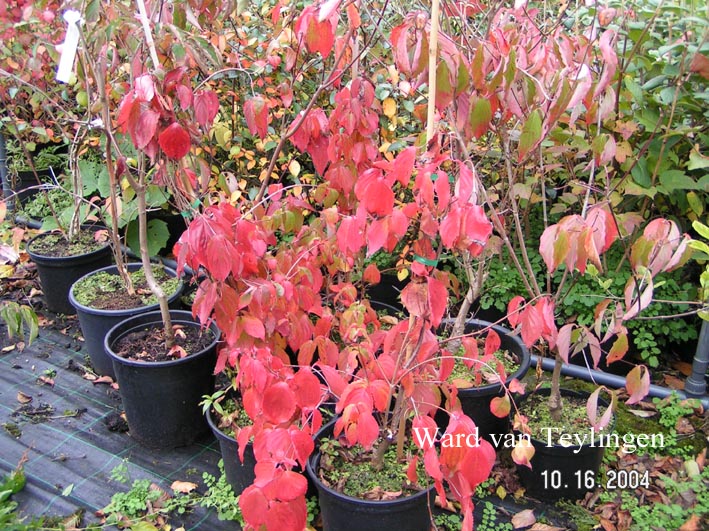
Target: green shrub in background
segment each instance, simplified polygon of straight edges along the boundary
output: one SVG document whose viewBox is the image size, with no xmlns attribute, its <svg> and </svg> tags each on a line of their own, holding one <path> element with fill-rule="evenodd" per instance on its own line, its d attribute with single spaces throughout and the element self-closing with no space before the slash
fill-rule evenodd
<svg viewBox="0 0 709 531">
<path fill-rule="evenodd" d="M 666 319 L 662 317 L 691 311 L 693 307 L 689 303 L 696 300 L 696 285 L 688 279 L 686 271 L 678 270 L 671 273 L 659 276 L 654 288 L 655 302 L 627 324 L 633 348 L 643 363 L 656 367 L 672 346 L 697 340 L 700 323 L 698 317 L 690 316 L 685 319 Z M 600 273 L 593 267 L 573 283 L 567 284 L 557 309 L 559 325 L 571 320 L 590 327 L 594 320 L 593 312 L 597 303 L 605 296 L 623 297 L 623 291 L 630 275 L 626 267 L 616 272 L 618 265 L 623 259 L 623 248 L 615 247 L 607 252 L 605 273 Z M 484 291 L 479 302 L 481 310 L 493 309 L 505 313 L 507 304 L 514 294 L 525 288 L 516 270 L 510 266 L 504 252 L 500 257 L 492 259 Z M 543 263 L 540 255 L 536 252 L 529 259 L 539 274 L 539 283 L 545 282 L 542 273 Z M 562 274 L 558 271 L 552 279 L 555 286 L 560 282 Z"/>
</svg>

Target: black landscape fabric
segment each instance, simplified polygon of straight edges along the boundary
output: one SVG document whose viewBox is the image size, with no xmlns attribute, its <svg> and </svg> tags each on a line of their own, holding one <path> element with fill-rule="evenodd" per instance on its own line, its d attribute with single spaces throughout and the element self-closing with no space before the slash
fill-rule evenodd
<svg viewBox="0 0 709 531">
<path fill-rule="evenodd" d="M 2 477 L 12 471 L 27 456 L 24 466 L 27 482 L 25 489 L 13 497 L 19 504 L 22 516 L 68 516 L 80 509 L 85 509 L 85 524 L 99 520 L 94 513 L 107 505 L 115 492 L 127 491 L 135 479 L 149 479 L 169 493 L 172 482 L 178 480 L 199 484 L 198 491 L 204 492 L 203 471 L 219 477 L 217 465 L 220 458 L 218 444 L 210 437 L 191 446 L 172 450 L 149 450 L 135 443 L 122 426 L 120 397 L 118 392 L 106 383 L 94 383 L 84 378 L 84 360 L 79 341 L 56 330 L 42 328 L 39 338 L 21 352 L 8 347 L 17 342 L 8 340 L 4 326 L 0 325 L 0 356 L 0 468 Z M 187 515 L 174 515 L 169 519 L 173 529 L 183 526 L 186 531 L 200 529 L 214 531 L 238 529 L 234 522 L 220 522 L 214 512 L 199 509 Z M 126 468 L 129 482 L 123 483 L 111 478 L 112 471 L 118 467 Z"/>
</svg>

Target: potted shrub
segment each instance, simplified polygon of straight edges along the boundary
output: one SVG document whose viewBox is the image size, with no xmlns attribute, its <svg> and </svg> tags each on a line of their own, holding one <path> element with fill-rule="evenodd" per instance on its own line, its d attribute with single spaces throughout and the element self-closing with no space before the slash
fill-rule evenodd
<svg viewBox="0 0 709 531">
<path fill-rule="evenodd" d="M 593 36 L 575 34 L 561 25 L 544 34 L 543 9 L 501 9 L 488 19 L 487 40 L 473 47 L 470 63 L 482 72 L 474 77 L 468 101 L 468 121 L 449 116 L 465 157 L 471 160 L 479 138 L 491 143 L 500 154 L 477 162 L 492 176 L 490 186 L 480 190 L 496 233 L 500 238 L 525 295 L 513 296 L 507 308 L 507 320 L 529 348 L 534 347 L 556 359 L 548 396 L 537 410 L 548 409 L 551 419 L 541 426 L 548 429 L 572 408 L 572 397 L 562 399 L 561 367 L 573 355 L 587 349 L 596 368 L 603 354 L 601 344 L 609 345 L 606 359 L 609 364 L 622 358 L 627 350 L 626 323 L 652 303 L 654 276 L 682 265 L 687 258 L 687 239 L 673 222 L 654 218 L 640 231 L 643 218 L 615 196 L 615 188 L 632 172 L 632 164 L 625 159 L 624 146 L 608 128 L 627 122 L 615 99 L 614 80 L 619 68 L 615 47 L 618 29 L 600 27 Z M 583 495 L 595 482 L 584 483 L 572 493 L 558 486 L 579 484 L 579 477 L 596 476 L 601 459 L 597 453 L 591 464 L 572 469 L 569 458 L 587 452 L 577 447 L 571 454 L 558 450 L 549 438 L 533 445 L 526 412 L 521 405 L 513 410 L 514 423 L 521 436 L 512 454 L 521 467 L 532 468 L 524 475 L 525 485 L 537 495 L 542 489 L 546 495 Z M 571 319 L 559 327 L 555 320 L 568 288 L 580 274 L 604 270 L 603 255 L 617 240 L 624 248 L 629 278 L 620 297 L 609 297 L 604 292 L 595 305 L 594 322 L 588 327 Z M 597 433 L 610 425 L 617 392 L 608 390 L 611 404 L 603 411 L 599 404 L 601 387 L 577 404 L 581 420 L 581 434 Z M 630 404 L 640 400 L 649 387 L 649 372 L 641 365 L 629 372 L 626 382 Z M 565 466 L 556 465 L 555 471 L 565 470 L 555 485 L 545 481 L 551 470 L 531 457 L 543 447 L 547 454 L 558 454 Z M 540 277 L 529 250 L 530 241 L 537 245 L 547 272 Z M 537 240 L 529 235 L 534 215 L 541 219 L 542 230 Z M 585 14 L 606 21 L 612 12 L 591 10 Z M 568 435 L 553 427 L 554 442 Z M 553 282 L 552 273 L 565 265 L 559 280 Z M 587 62 L 593 54 L 602 59 L 596 66 Z M 590 141 L 575 144 L 574 137 L 580 134 Z M 587 50 L 580 56 L 570 51 Z M 602 173 L 605 185 L 597 180 Z"/>
</svg>

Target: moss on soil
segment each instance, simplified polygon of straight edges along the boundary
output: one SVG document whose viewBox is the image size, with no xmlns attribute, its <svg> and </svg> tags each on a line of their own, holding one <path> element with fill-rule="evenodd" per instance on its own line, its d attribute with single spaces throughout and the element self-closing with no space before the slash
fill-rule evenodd
<svg viewBox="0 0 709 531">
<path fill-rule="evenodd" d="M 456 355 L 455 365 L 452 372 L 448 379 L 449 382 L 455 384 L 460 389 L 482 386 L 499 381 L 499 373 L 496 366 L 493 366 L 490 361 L 483 363 L 474 363 L 470 368 L 463 362 L 465 353 L 462 347 Z M 503 365 L 505 374 L 508 377 L 520 368 L 519 360 L 509 351 L 504 349 L 500 349 L 493 354 L 496 362 Z M 481 381 L 476 384 L 476 375 L 481 375 Z M 484 350 L 484 342 L 481 342 L 479 349 Z"/>
<path fill-rule="evenodd" d="M 115 299 L 116 294 L 126 294 L 126 289 L 119 274 L 102 271 L 91 275 L 81 280 L 74 285 L 74 297 L 81 305 L 99 309 L 117 309 L 110 305 Z M 129 273 L 137 295 L 131 300 L 132 305 L 125 308 L 156 304 L 157 300 L 148 287 L 143 269 L 142 268 Z M 170 276 L 162 267 L 158 266 L 154 268 L 154 275 L 164 291 L 169 296 L 175 293 L 178 288 L 180 281 L 175 277 Z"/>
<path fill-rule="evenodd" d="M 383 468 L 378 471 L 374 470 L 371 461 L 374 451 L 366 451 L 360 444 L 347 449 L 334 439 L 326 439 L 321 442 L 320 449 L 322 455 L 318 473 L 322 481 L 331 488 L 349 496 L 368 500 L 395 499 L 402 496 L 409 496 L 421 491 L 426 479 L 422 456 L 419 460 L 417 471 L 419 485 L 413 485 L 408 479 L 406 472 L 411 460 L 419 453 L 412 441 L 406 445 L 403 460 L 397 460 L 395 443 L 386 450 Z"/>
</svg>

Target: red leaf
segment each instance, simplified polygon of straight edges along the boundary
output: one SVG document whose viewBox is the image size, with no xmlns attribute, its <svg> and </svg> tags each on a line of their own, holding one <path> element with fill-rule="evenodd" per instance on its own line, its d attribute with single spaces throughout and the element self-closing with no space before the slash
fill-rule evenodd
<svg viewBox="0 0 709 531">
<path fill-rule="evenodd" d="M 262 492 L 260 488 L 251 485 L 245 489 L 239 498 L 239 506 L 245 521 L 255 529 L 259 529 L 265 521 L 265 515 L 267 514 L 269 505 L 268 501 Z"/>
<path fill-rule="evenodd" d="M 499 336 L 495 330 L 490 329 L 486 337 L 484 351 L 484 356 L 487 357 L 491 356 L 500 349 L 501 344 L 501 340 Z"/>
<path fill-rule="evenodd" d="M 268 108 L 266 100 L 260 95 L 247 99 L 244 105 L 244 114 L 249 130 L 252 135 L 257 135 L 260 139 L 264 139 L 267 135 L 268 131 Z"/>
<path fill-rule="evenodd" d="M 302 367 L 296 373 L 293 380 L 295 393 L 298 405 L 302 408 L 310 408 L 315 407 L 319 404 L 321 395 L 321 386 L 320 381 L 311 371 L 309 367 Z"/>
<path fill-rule="evenodd" d="M 408 467 L 406 472 L 408 480 L 413 484 L 416 484 L 418 481 L 418 476 L 417 472 L 418 460 L 419 460 L 418 456 L 414 456 L 411 460 Z"/>
<path fill-rule="evenodd" d="M 267 421 L 277 424 L 287 421 L 291 418 L 296 408 L 296 398 L 294 393 L 285 382 L 279 382 L 275 384 L 267 387 L 263 395 L 263 413 Z"/>
<path fill-rule="evenodd" d="M 428 312 L 428 300 L 426 287 L 423 283 L 417 282 L 409 282 L 401 292 L 401 300 L 408 313 L 412 316 L 417 317 L 425 317 Z"/>
<path fill-rule="evenodd" d="M 379 170 L 372 169 L 367 171 L 359 178 L 355 187 L 355 193 L 369 213 L 376 215 L 385 216 L 392 212 L 394 204 L 394 193 L 390 186 L 386 184 Z"/>
<path fill-rule="evenodd" d="M 184 157 L 190 151 L 191 141 L 188 133 L 178 122 L 174 122 L 160 133 L 158 140 L 161 148 L 167 156 L 173 159 L 178 160 Z"/>
<path fill-rule="evenodd" d="M 176 88 L 177 97 L 180 104 L 181 109 L 184 110 L 188 109 L 193 103 L 194 99 L 194 95 L 192 89 L 188 86 L 182 84 L 178 84 Z"/>
<path fill-rule="evenodd" d="M 320 53 L 324 58 L 328 56 L 334 44 L 335 33 L 331 19 L 327 19 L 319 21 L 315 12 L 316 8 L 313 4 L 303 10 L 295 25 L 295 31 L 298 38 L 304 41 L 306 49 L 311 53 Z"/>
<path fill-rule="evenodd" d="M 448 292 L 444 283 L 432 277 L 428 277 L 428 297 L 430 308 L 430 313 L 431 323 L 435 328 L 440 324 L 446 309 L 448 298 Z"/>
<path fill-rule="evenodd" d="M 372 284 L 378 284 L 381 280 L 381 274 L 376 264 L 371 262 L 365 269 L 363 273 L 363 281 Z"/>
<path fill-rule="evenodd" d="M 626 390 L 630 396 L 626 403 L 626 404 L 631 405 L 639 402 L 649 393 L 650 385 L 650 374 L 647 368 L 642 365 L 640 365 L 633 368 L 626 376 Z"/>
<path fill-rule="evenodd" d="M 159 114 L 150 109 L 139 108 L 140 110 L 136 122 L 129 125 L 133 142 L 138 149 L 144 149 L 151 141 L 156 133 L 159 119 Z M 131 112 L 131 119 L 133 118 L 133 114 Z"/>
<path fill-rule="evenodd" d="M 195 117 L 197 121 L 204 129 L 211 125 L 219 110 L 219 101 L 216 93 L 210 90 L 201 90 L 195 94 L 194 99 Z"/>
<path fill-rule="evenodd" d="M 508 304 L 507 311 L 507 317 L 508 321 L 514 329 L 520 321 L 521 315 L 519 308 L 520 305 L 526 301 L 522 296 L 516 295 L 518 296 L 513 297 Z"/>
<path fill-rule="evenodd" d="M 265 339 L 265 328 L 262 322 L 257 318 L 253 316 L 248 315 L 244 315 L 241 319 L 241 323 L 244 331 L 250 336 L 259 339 Z"/>
</svg>

